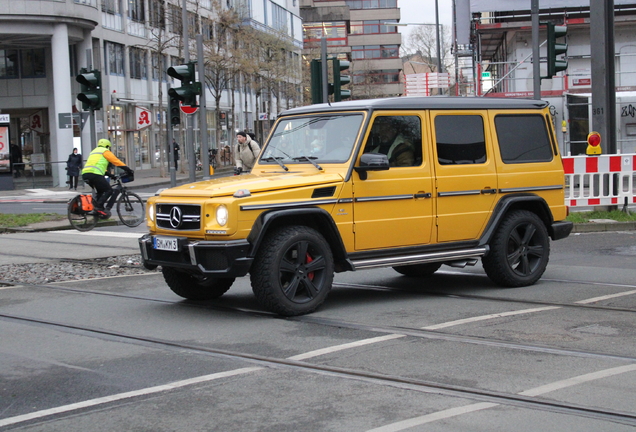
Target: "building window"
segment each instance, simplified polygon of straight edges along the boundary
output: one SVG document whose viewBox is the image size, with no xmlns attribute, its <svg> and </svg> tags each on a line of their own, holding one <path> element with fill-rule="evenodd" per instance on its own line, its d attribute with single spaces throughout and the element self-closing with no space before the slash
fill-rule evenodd
<svg viewBox="0 0 636 432">
<path fill-rule="evenodd" d="M 115 15 L 121 15 L 122 9 L 121 4 L 121 0 L 102 0 L 102 12 Z"/>
<path fill-rule="evenodd" d="M 130 74 L 130 77 L 134 79 L 147 79 L 147 70 L 146 51 L 140 48 L 131 47 L 129 50 Z"/>
<path fill-rule="evenodd" d="M 129 19 L 135 22 L 139 22 L 141 23 L 145 22 L 145 17 L 144 0 L 128 0 L 128 15 Z"/>
<path fill-rule="evenodd" d="M 360 9 L 372 9 L 393 8 L 397 8 L 397 0 L 345 0 L 348 7 L 353 10 Z M 320 1 L 322 0 L 315 0 Z"/>
<path fill-rule="evenodd" d="M 163 0 L 149 0 L 149 25 L 155 28 L 165 29 L 165 8 Z"/>
<path fill-rule="evenodd" d="M 182 8 L 173 4 L 169 4 L 169 10 L 168 19 L 169 31 L 176 34 L 182 34 Z"/>
<path fill-rule="evenodd" d="M 8 79 L 13 78 L 19 78 L 18 67 L 18 50 L 0 50 L 0 78 Z"/>
<path fill-rule="evenodd" d="M 113 75 L 124 76 L 124 45 L 119 44 L 111 42 L 105 42 L 105 63 L 108 67 L 107 74 Z"/>
<path fill-rule="evenodd" d="M 397 25 L 392 25 L 389 23 L 397 23 L 397 20 L 369 20 L 365 21 L 351 21 L 351 27 L 350 34 L 376 34 L 397 33 Z"/>
<path fill-rule="evenodd" d="M 304 38 L 304 43 L 308 45 L 319 45 L 322 37 L 327 37 L 327 46 L 345 46 L 348 44 L 347 37 L 347 29 L 346 22 L 342 21 L 338 21 L 334 22 L 310 23 L 303 25 Z"/>
<path fill-rule="evenodd" d="M 163 59 L 161 67 L 161 71 L 159 65 L 159 55 L 154 52 L 151 54 L 152 62 L 152 80 L 158 81 L 160 74 L 161 74 L 163 82 L 167 82 L 168 78 L 167 74 L 167 70 L 170 66 L 168 62 L 168 56 L 163 54 Z"/>
<path fill-rule="evenodd" d="M 46 76 L 45 71 L 44 49 L 29 49 L 25 50 L 21 50 L 21 78 L 41 78 Z"/>
<path fill-rule="evenodd" d="M 396 69 L 392 69 L 388 70 L 381 70 L 361 71 L 353 73 L 353 80 L 354 84 L 388 84 L 399 83 L 400 70 Z"/>
<path fill-rule="evenodd" d="M 373 59 L 380 59 L 399 58 L 399 45 L 369 45 L 367 46 L 352 46 L 352 52 L 351 52 L 353 60 Z"/>
<path fill-rule="evenodd" d="M 283 30 L 287 28 L 287 21 L 286 10 L 278 5 L 272 2 L 272 27 L 277 30 Z"/>
</svg>

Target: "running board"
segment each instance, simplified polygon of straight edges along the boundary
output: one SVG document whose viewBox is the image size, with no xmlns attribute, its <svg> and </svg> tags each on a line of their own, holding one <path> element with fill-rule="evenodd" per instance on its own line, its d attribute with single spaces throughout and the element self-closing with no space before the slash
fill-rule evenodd
<svg viewBox="0 0 636 432">
<path fill-rule="evenodd" d="M 479 248 L 456 250 L 452 251 L 424 253 L 419 254 L 385 257 L 356 260 L 351 260 L 355 270 L 378 267 L 385 267 L 436 262 L 443 262 L 462 261 L 467 264 L 473 263 L 487 253 L 488 247 L 479 247 Z"/>
</svg>

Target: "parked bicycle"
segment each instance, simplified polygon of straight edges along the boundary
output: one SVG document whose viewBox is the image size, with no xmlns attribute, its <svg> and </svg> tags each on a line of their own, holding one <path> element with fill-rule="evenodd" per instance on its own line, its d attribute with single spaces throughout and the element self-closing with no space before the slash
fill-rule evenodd
<svg viewBox="0 0 636 432">
<path fill-rule="evenodd" d="M 145 217 L 145 209 L 143 201 L 137 194 L 128 191 L 124 184 L 134 180 L 134 174 L 126 174 L 121 176 L 113 175 L 109 177 L 116 183 L 113 187 L 114 193 L 120 193 L 115 206 L 118 217 L 123 224 L 130 227 L 135 227 L 141 224 Z M 97 224 L 99 217 L 95 210 L 96 196 L 96 192 L 94 188 L 91 194 L 80 194 L 71 199 L 68 204 L 68 218 L 71 226 L 79 231 L 88 231 L 94 228 Z"/>
</svg>

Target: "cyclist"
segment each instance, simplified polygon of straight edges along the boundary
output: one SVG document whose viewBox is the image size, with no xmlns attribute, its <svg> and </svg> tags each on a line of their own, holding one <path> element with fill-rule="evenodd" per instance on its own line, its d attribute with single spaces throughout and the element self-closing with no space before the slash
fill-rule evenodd
<svg viewBox="0 0 636 432">
<path fill-rule="evenodd" d="M 103 207 L 113 194 L 113 189 L 110 185 L 110 183 L 105 177 L 109 164 L 117 165 L 128 174 L 132 174 L 134 172 L 115 156 L 110 150 L 111 146 L 111 142 L 106 139 L 100 139 L 95 149 L 90 154 L 82 171 L 82 177 L 84 181 L 97 190 L 97 197 L 95 205 L 95 209 L 98 215 L 102 218 L 107 218 L 111 215 L 110 210 L 114 203 L 114 199 L 108 202 L 107 208 Z"/>
</svg>

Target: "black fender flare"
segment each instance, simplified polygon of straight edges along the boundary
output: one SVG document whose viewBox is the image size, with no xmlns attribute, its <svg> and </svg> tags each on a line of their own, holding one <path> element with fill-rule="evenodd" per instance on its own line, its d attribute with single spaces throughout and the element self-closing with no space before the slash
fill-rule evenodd
<svg viewBox="0 0 636 432">
<path fill-rule="evenodd" d="M 486 227 L 479 241 L 479 246 L 485 246 L 489 243 L 496 231 L 505 215 L 512 209 L 524 209 L 532 211 L 538 215 L 544 223 L 550 236 L 554 237 L 552 225 L 554 221 L 550 208 L 546 201 L 538 195 L 526 193 L 528 194 L 516 194 L 506 195 L 497 202 Z"/>
<path fill-rule="evenodd" d="M 272 210 L 261 213 L 255 221 L 247 238 L 248 242 L 252 245 L 247 255 L 250 257 L 255 257 L 264 238 L 269 231 L 274 228 L 283 224 L 286 220 L 293 219 L 295 224 L 308 226 L 315 229 L 321 233 L 329 244 L 332 250 L 336 272 L 349 271 L 353 270 L 354 266 L 350 261 L 338 229 L 332 217 L 326 210 L 316 207 L 307 207 L 304 208 Z"/>
</svg>

